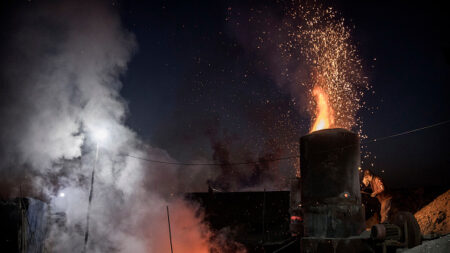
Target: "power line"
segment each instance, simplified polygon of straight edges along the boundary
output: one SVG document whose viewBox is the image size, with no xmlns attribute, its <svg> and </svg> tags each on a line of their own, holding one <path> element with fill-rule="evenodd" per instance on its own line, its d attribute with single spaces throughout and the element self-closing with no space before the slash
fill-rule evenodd
<svg viewBox="0 0 450 253">
<path fill-rule="evenodd" d="M 283 160 L 287 160 L 300 157 L 298 155 L 292 156 L 283 157 L 274 159 L 260 159 L 257 161 L 240 162 L 232 163 L 190 163 L 176 162 L 172 162 L 156 160 L 145 158 L 140 157 L 128 154 L 123 154 L 123 156 L 125 156 L 149 162 L 164 164 L 172 165 L 193 166 L 199 165 L 200 166 L 228 166 L 241 165 L 258 164 L 264 162 L 269 162 Z"/>
<path fill-rule="evenodd" d="M 284 160 L 288 160 L 301 157 L 299 155 L 295 155 L 277 158 L 275 159 L 260 159 L 257 161 L 238 162 L 232 163 L 193 163 L 175 162 L 163 161 L 145 158 L 136 156 L 129 154 L 123 154 L 121 155 L 144 161 L 155 163 L 172 165 L 189 166 L 231 166 L 242 165 L 259 164 L 263 162 L 270 162 Z M 397 137 L 428 129 L 431 128 L 443 125 L 450 123 L 450 120 L 446 120 L 441 122 L 410 130 L 391 135 L 372 139 L 363 141 L 362 140 L 361 144 L 366 144 L 374 142 L 378 142 Z M 348 145 L 343 147 L 339 147 L 339 149 L 346 148 L 354 146 L 355 145 Z M 327 150 L 323 152 L 328 152 L 331 150 Z"/>
<path fill-rule="evenodd" d="M 430 125 L 415 129 L 399 133 L 388 136 L 377 138 L 374 139 L 369 142 L 375 142 L 385 140 L 391 138 L 400 136 L 416 132 L 427 129 L 442 125 L 444 125 L 450 122 L 450 120 L 445 120 L 447 121 L 444 121 Z"/>
</svg>

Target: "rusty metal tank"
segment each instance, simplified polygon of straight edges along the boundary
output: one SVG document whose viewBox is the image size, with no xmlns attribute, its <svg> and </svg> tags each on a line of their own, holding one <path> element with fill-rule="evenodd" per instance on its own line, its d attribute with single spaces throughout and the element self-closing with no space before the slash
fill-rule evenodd
<svg viewBox="0 0 450 253">
<path fill-rule="evenodd" d="M 348 130 L 336 128 L 338 129 L 327 129 L 314 132 L 300 138 L 301 193 L 302 208 L 304 227 L 304 237 L 340 238 L 359 235 L 364 230 L 364 211 L 361 200 L 359 177 L 360 157 L 360 145 L 358 135 Z"/>
</svg>

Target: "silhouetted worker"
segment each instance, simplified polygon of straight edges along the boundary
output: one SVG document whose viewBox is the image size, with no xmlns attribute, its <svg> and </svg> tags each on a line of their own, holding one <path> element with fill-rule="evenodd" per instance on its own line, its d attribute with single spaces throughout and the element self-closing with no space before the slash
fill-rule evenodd
<svg viewBox="0 0 450 253">
<path fill-rule="evenodd" d="M 381 204 L 380 213 L 381 218 L 380 223 L 383 223 L 387 221 L 391 207 L 391 202 L 392 196 L 385 191 L 385 188 L 381 178 L 378 177 L 373 175 L 369 170 L 365 170 L 364 172 L 363 183 L 366 187 L 370 185 L 370 186 L 372 190 L 371 197 L 376 197 L 380 203 Z"/>
</svg>

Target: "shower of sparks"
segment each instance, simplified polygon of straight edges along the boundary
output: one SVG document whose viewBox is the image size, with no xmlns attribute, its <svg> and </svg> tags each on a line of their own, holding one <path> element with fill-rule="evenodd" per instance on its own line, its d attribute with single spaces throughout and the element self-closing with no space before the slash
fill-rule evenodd
<svg viewBox="0 0 450 253">
<path fill-rule="evenodd" d="M 361 120 L 357 117 L 357 113 L 364 105 L 362 98 L 365 92 L 370 88 L 363 72 L 363 68 L 355 47 L 350 38 L 350 28 L 345 25 L 344 18 L 339 18 L 337 12 L 330 7 L 326 8 L 319 5 L 299 5 L 290 11 L 291 18 L 299 24 L 293 26 L 289 34 L 290 40 L 283 46 L 291 50 L 299 50 L 309 68 L 310 80 L 300 84 L 307 87 L 309 92 L 309 111 L 311 115 L 311 131 L 327 128 L 344 128 L 350 130 L 356 130 L 363 137 L 361 131 Z"/>
<path fill-rule="evenodd" d="M 281 146 L 279 155 L 298 154 L 298 135 L 304 133 L 305 127 L 311 132 L 321 129 L 330 128 L 343 128 L 357 132 L 362 140 L 367 138 L 362 132 L 362 122 L 357 114 L 360 109 L 367 109 L 362 98 L 370 87 L 363 73 L 363 66 L 351 38 L 351 30 L 333 8 L 327 8 L 314 1 L 292 0 L 283 7 L 281 23 L 276 15 L 267 15 L 266 9 L 250 8 L 250 17 L 246 20 L 240 19 L 240 12 L 235 13 L 226 21 L 235 26 L 236 30 L 241 31 L 244 23 L 248 21 L 251 26 L 249 34 L 255 33 L 254 40 L 255 52 L 269 55 L 269 65 L 259 62 L 267 72 L 275 75 L 274 81 L 283 89 L 287 89 L 292 95 L 288 110 L 278 112 L 281 116 L 276 122 L 274 117 L 263 118 L 262 124 L 270 125 L 269 129 L 277 133 L 270 146 Z M 291 159 L 288 165 L 296 169 L 295 177 L 300 177 L 299 159 Z M 310 114 L 309 126 L 302 120 L 305 110 Z M 362 150 L 363 160 L 367 159 L 371 154 L 366 150 Z M 281 109 L 267 99 L 267 105 L 273 104 L 270 110 Z M 295 116 L 302 115 L 300 120 Z M 266 133 L 267 139 L 271 136 Z"/>
</svg>

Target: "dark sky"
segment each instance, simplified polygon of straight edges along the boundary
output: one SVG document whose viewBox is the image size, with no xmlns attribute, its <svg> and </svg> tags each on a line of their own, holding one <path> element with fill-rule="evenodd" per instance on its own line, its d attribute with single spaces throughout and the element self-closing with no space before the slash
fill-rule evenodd
<svg viewBox="0 0 450 253">
<path fill-rule="evenodd" d="M 122 18 L 127 28 L 135 33 L 139 47 L 123 80 L 125 84 L 121 94 L 128 100 L 130 112 L 129 123 L 140 135 L 151 143 L 164 148 L 177 159 L 188 160 L 196 156 L 211 157 L 212 139 L 239 139 L 254 148 L 260 147 L 259 139 L 266 134 L 278 138 L 276 132 L 290 131 L 287 138 L 295 139 L 306 133 L 309 126 L 309 118 L 305 115 L 291 116 L 290 124 L 268 126 L 272 117 L 292 108 L 289 94 L 274 84 L 274 80 L 257 66 L 262 57 L 252 54 L 235 35 L 230 23 L 237 14 L 250 17 L 249 10 L 254 7 L 266 11 L 270 15 L 279 15 L 286 3 L 276 3 L 269 1 L 170 1 L 145 3 L 130 1 L 119 4 Z M 362 59 L 365 71 L 376 94 L 364 97 L 372 111 L 362 111 L 359 115 L 364 119 L 363 131 L 371 138 L 386 136 L 450 119 L 449 93 L 450 43 L 448 32 L 449 18 L 442 5 L 407 4 L 375 1 L 331 2 L 346 19 L 349 26 L 355 26 L 351 34 Z M 450 158 L 450 124 L 368 145 L 368 149 L 375 158 L 375 171 L 383 171 L 389 185 L 448 185 Z"/>
<path fill-rule="evenodd" d="M 449 99 L 450 55 L 450 38 L 448 34 L 449 18 L 443 11 L 443 5 L 435 4 L 426 5 L 418 3 L 397 3 L 372 1 L 364 4 L 358 2 L 341 6 L 344 15 L 353 20 L 356 26 L 354 37 L 364 60 L 376 59 L 373 69 L 368 73 L 376 95 L 365 99 L 372 105 L 378 108 L 373 115 L 364 115 L 364 130 L 371 137 L 385 136 L 449 119 L 450 113 Z M 404 181 L 416 184 L 440 184 L 449 185 L 450 150 L 449 146 L 450 136 L 450 125 L 442 126 L 378 143 L 370 144 L 369 148 L 377 157 L 376 166 L 385 170 L 386 180 L 391 181 L 391 185 Z"/>
<path fill-rule="evenodd" d="M 133 33 L 138 47 L 122 78 L 123 86 L 120 92 L 127 102 L 129 110 L 127 124 L 152 146 L 164 149 L 174 158 L 181 162 L 204 161 L 229 162 L 276 158 L 298 154 L 298 137 L 308 133 L 311 119 L 305 110 L 306 99 L 292 100 L 291 91 L 279 84 L 278 71 L 282 64 L 278 64 L 269 48 L 261 52 L 255 49 L 256 33 L 269 30 L 276 31 L 291 1 L 205 1 L 129 1 L 107 2 L 119 12 L 124 27 Z M 372 139 L 414 129 L 450 119 L 449 93 L 450 69 L 450 40 L 448 35 L 450 19 L 443 4 L 392 3 L 388 1 L 335 1 L 323 3 L 334 7 L 345 19 L 348 26 L 352 28 L 352 39 L 362 60 L 364 71 L 375 94 L 367 93 L 364 99 L 369 109 L 361 110 L 359 114 L 363 121 L 362 131 Z M 375 172 L 383 174 L 390 187 L 429 185 L 448 186 L 450 176 L 450 123 L 441 126 L 367 145 L 366 150 L 372 153 L 371 159 L 364 161 L 363 169 L 374 163 Z M 11 31 L 15 29 L 12 9 L 17 11 L 16 5 L 27 7 L 27 2 L 8 2 L 2 10 L 2 41 L 6 41 Z M 276 164 L 284 178 L 293 175 L 296 164 L 284 162 Z M 278 176 L 269 172 L 266 176 L 278 180 Z M 284 40 L 282 36 L 272 39 L 279 42 Z M 307 98 L 300 89 L 299 97 Z M 243 185 L 252 183 L 244 180 Z"/>
</svg>

